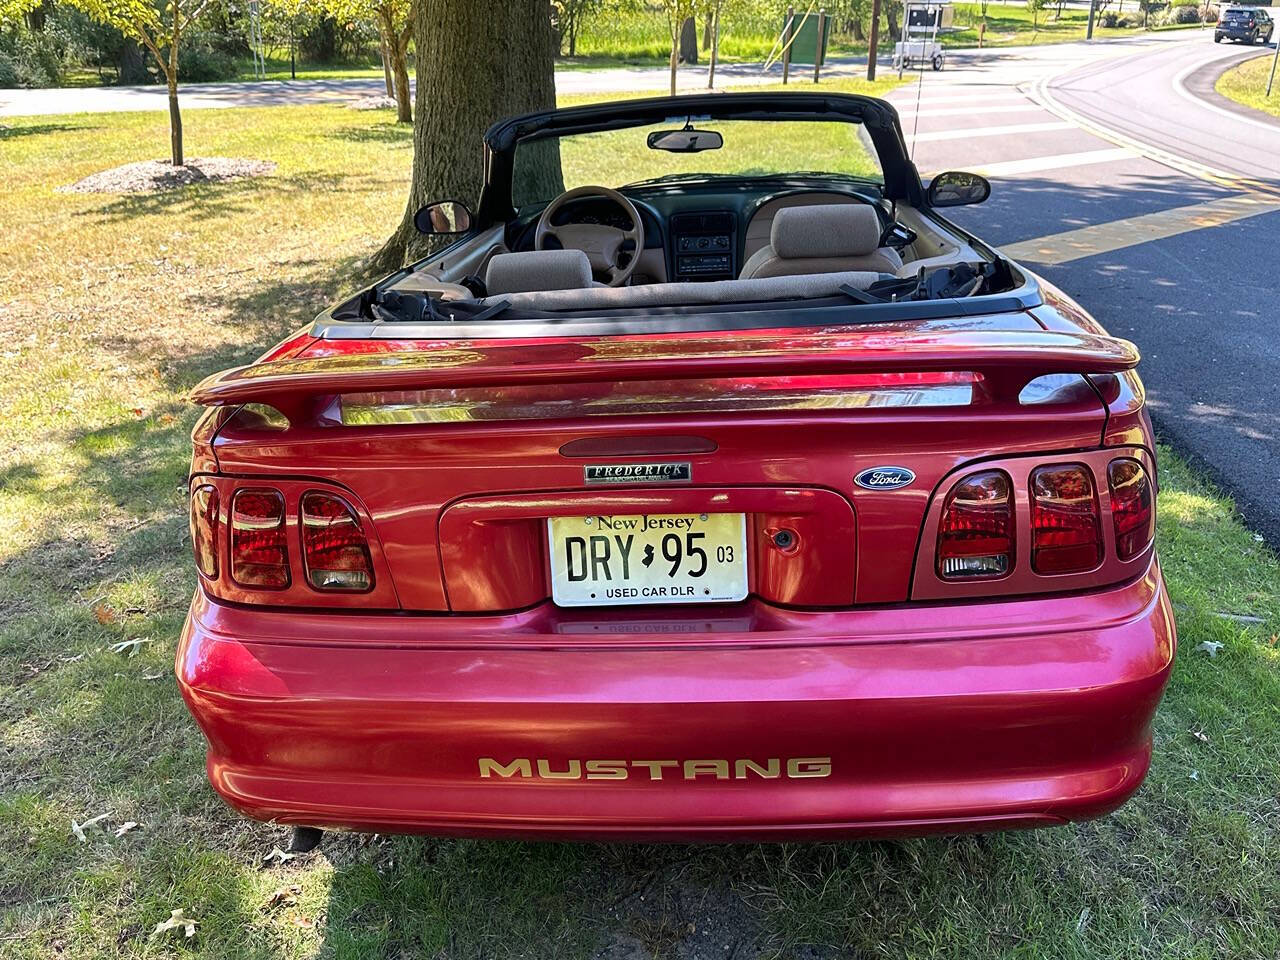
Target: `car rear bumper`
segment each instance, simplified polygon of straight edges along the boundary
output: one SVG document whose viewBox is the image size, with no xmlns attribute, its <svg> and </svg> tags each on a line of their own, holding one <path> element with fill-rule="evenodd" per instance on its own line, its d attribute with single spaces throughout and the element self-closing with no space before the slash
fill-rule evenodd
<svg viewBox="0 0 1280 960">
<path fill-rule="evenodd" d="M 1044 825 L 1102 815 L 1123 803 L 1140 785 L 1151 757 L 1150 723 L 1172 666 L 1176 630 L 1157 564 L 1126 586 L 1068 597 L 827 612 L 788 612 L 749 602 L 721 608 L 570 612 L 545 605 L 525 613 L 487 617 L 336 614 L 251 610 L 194 598 L 176 661 L 182 693 L 209 741 L 208 772 L 214 787 L 231 805 L 252 817 L 296 824 L 393 832 L 574 838 L 713 840 L 912 834 Z"/>
</svg>

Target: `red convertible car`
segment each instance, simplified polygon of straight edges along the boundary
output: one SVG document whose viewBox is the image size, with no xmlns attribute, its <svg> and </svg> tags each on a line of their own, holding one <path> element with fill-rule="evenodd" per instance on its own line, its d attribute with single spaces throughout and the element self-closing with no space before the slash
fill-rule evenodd
<svg viewBox="0 0 1280 960">
<path fill-rule="evenodd" d="M 253 364 L 209 377 L 192 394 L 207 410 L 195 428 L 189 511 L 199 582 L 176 659 L 181 691 L 208 741 L 208 772 L 215 790 L 243 814 L 296 826 L 295 844 L 311 845 L 325 828 L 483 836 L 694 840 L 828 838 L 1045 826 L 1107 814 L 1139 788 L 1152 754 L 1151 722 L 1174 659 L 1175 627 L 1154 547 L 1156 462 L 1135 347 L 1109 334 L 1067 297 L 939 215 L 939 208 L 986 199 L 983 178 L 947 172 L 922 185 L 891 106 L 871 98 L 817 94 L 742 94 L 643 100 L 536 113 L 496 124 L 486 136 L 483 191 L 474 212 L 455 200 L 424 207 L 418 229 L 449 236 L 437 252 L 334 307 Z"/>
</svg>

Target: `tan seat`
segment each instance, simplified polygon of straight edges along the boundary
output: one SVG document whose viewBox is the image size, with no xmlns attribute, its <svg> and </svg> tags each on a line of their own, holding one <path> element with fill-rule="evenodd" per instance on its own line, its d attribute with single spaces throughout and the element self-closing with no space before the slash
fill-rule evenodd
<svg viewBox="0 0 1280 960">
<path fill-rule="evenodd" d="M 902 260 L 895 249 L 880 246 L 881 226 L 875 209 L 868 203 L 783 207 L 774 216 L 769 243 L 750 257 L 740 272 L 739 279 L 756 279 L 769 277 L 856 271 L 868 271 L 894 274 L 903 266 Z"/>
<path fill-rule="evenodd" d="M 590 263 L 586 254 L 578 249 L 561 249 L 498 254 L 492 257 L 486 269 L 485 285 L 489 295 L 592 288 L 593 283 Z"/>
</svg>

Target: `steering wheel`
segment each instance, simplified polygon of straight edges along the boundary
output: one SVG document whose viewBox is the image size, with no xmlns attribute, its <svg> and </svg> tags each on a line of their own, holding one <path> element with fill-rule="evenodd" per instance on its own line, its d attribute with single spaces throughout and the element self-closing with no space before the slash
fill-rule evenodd
<svg viewBox="0 0 1280 960">
<path fill-rule="evenodd" d="M 644 230 L 638 210 L 633 203 L 618 191 L 602 186 L 586 185 L 564 192 L 549 203 L 542 212 L 536 225 L 534 242 L 535 250 L 548 249 L 546 243 L 548 237 L 554 237 L 565 249 L 579 249 L 587 255 L 593 270 L 608 275 L 608 286 L 615 287 L 624 285 L 633 273 L 644 247 Z M 604 224 L 565 224 L 552 227 L 551 220 L 566 204 L 585 197 L 602 197 L 614 202 L 631 218 L 631 230 L 624 230 Z M 618 258 L 623 243 L 629 240 L 633 242 L 634 248 L 626 264 L 619 267 Z"/>
</svg>

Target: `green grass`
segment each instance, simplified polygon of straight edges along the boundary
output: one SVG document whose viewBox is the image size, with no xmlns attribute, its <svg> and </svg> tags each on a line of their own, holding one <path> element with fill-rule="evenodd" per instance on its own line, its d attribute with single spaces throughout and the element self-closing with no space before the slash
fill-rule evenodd
<svg viewBox="0 0 1280 960">
<path fill-rule="evenodd" d="M 1270 97 L 1266 96 L 1267 83 L 1273 64 L 1274 50 L 1241 63 L 1222 74 L 1215 85 L 1216 91 L 1235 102 L 1273 116 L 1280 117 L 1280 73 L 1278 73 Z"/>
<path fill-rule="evenodd" d="M 1156 723 L 1156 758 L 1146 787 L 1122 810 L 1099 822 L 1034 833 L 876 843 L 769 846 L 607 846 L 330 837 L 320 853 L 261 867 L 286 831 L 234 817 L 205 783 L 202 739 L 180 701 L 170 671 L 192 583 L 182 491 L 195 412 L 180 397 L 203 374 L 251 358 L 352 285 L 357 259 L 373 251 L 401 213 L 411 154 L 411 132 L 385 118 L 334 107 L 190 111 L 185 119 L 190 154 L 264 157 L 280 164 L 275 175 L 255 182 L 194 187 L 159 197 L 127 198 L 56 193 L 53 188 L 113 164 L 164 155 L 167 131 L 162 113 L 6 119 L 0 138 L 0 576 L 0 952 L 4 960 L 199 957 L 221 960 L 396 957 L 579 957 L 605 945 L 670 956 L 681 946 L 707 956 L 752 956 L 756 948 L 795 957 L 798 943 L 825 944 L 824 957 L 1274 957 L 1280 954 L 1280 817 L 1275 786 L 1280 782 L 1280 563 L 1241 523 L 1228 502 L 1167 451 L 1162 451 L 1161 549 L 1182 633 L 1176 670 Z M 177 907 L 201 923 L 191 942 L 148 934 Z M 103 812 L 110 817 L 79 844 L 69 827 Z M 145 639 L 133 656 L 111 651 L 113 642 Z M 1214 660 L 1196 649 L 1206 639 L 1225 644 Z M 142 825 L 118 839 L 112 834 L 127 819 Z M 1257 616 L 1259 624 L 1221 618 L 1218 613 Z"/>
</svg>

